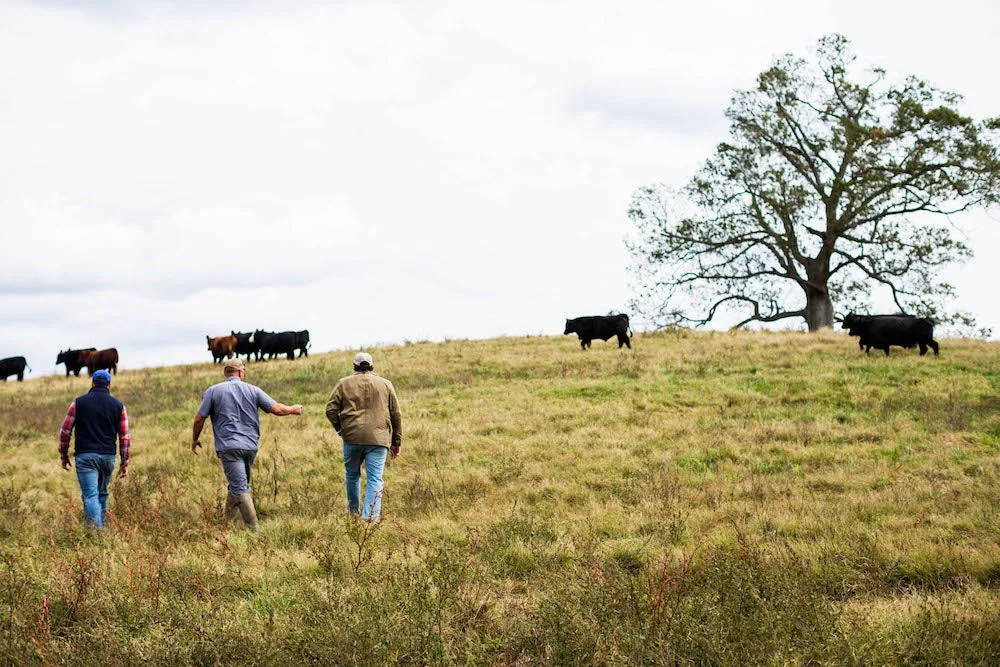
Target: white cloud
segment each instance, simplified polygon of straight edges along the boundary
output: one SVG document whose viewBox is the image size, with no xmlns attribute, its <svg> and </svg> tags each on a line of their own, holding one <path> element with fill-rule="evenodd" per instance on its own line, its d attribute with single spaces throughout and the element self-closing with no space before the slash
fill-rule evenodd
<svg viewBox="0 0 1000 667">
<path fill-rule="evenodd" d="M 651 182 L 683 183 L 725 135 L 724 110 L 734 89 L 748 87 L 774 57 L 790 50 L 806 54 L 821 34 L 837 29 L 855 40 L 858 53 L 901 74 L 913 72 L 966 94 L 970 113 L 996 113 L 997 48 L 987 33 L 1000 11 L 987 3 L 961 3 L 977 21 L 944 20 L 937 11 L 892 12 L 869 3 L 748 3 L 714 0 L 680 8 L 674 3 L 354 3 L 187 2 L 20 3 L 0 5 L 0 145 L 0 236 L 9 253 L 0 265 L 1 350 L 46 360 L 67 345 L 118 345 L 124 367 L 207 358 L 202 335 L 251 328 L 311 328 L 317 350 L 391 340 L 561 332 L 562 318 L 623 308 L 631 294 L 622 239 L 630 227 L 625 213 L 634 188 Z M 965 275 L 976 276 L 997 241 L 991 237 Z M 972 309 L 997 318 L 981 298 Z"/>
</svg>

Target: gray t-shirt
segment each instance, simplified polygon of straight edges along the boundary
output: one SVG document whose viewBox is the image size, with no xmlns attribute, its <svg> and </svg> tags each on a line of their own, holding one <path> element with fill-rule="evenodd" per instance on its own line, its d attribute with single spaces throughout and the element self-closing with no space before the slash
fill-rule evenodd
<svg viewBox="0 0 1000 667">
<path fill-rule="evenodd" d="M 205 418 L 211 417 L 216 452 L 232 450 L 257 450 L 260 434 L 259 409 L 269 412 L 276 402 L 261 389 L 234 376 L 208 388 L 205 393 L 198 411 L 199 415 Z"/>
</svg>

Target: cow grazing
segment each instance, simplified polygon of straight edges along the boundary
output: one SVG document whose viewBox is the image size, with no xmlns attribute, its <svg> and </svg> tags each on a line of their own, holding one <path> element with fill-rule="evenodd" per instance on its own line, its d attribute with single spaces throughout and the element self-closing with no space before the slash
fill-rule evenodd
<svg viewBox="0 0 1000 667">
<path fill-rule="evenodd" d="M 307 348 L 311 345 L 310 340 L 310 335 L 308 330 L 304 330 L 295 332 L 296 341 L 295 345 L 299 352 L 299 357 L 308 356 Z"/>
<path fill-rule="evenodd" d="M 260 347 L 252 332 L 247 333 L 231 331 L 231 334 L 236 337 L 237 341 L 234 352 L 237 356 L 246 354 L 246 361 L 250 360 L 251 354 L 258 362 L 260 359 Z"/>
<path fill-rule="evenodd" d="M 297 345 L 297 337 L 295 332 L 289 331 L 277 333 L 260 330 L 255 330 L 253 337 L 258 343 L 260 347 L 261 359 L 266 355 L 268 359 L 273 359 L 280 354 L 285 354 L 287 359 L 291 360 L 295 358 L 294 356 Z"/>
<path fill-rule="evenodd" d="M 81 352 L 91 352 L 96 351 L 96 348 L 91 347 L 80 349 L 68 349 L 58 353 L 56 364 L 64 363 L 66 368 L 66 377 L 68 377 L 72 371 L 78 378 L 81 370 L 85 365 L 81 358 Z"/>
<path fill-rule="evenodd" d="M 843 319 L 842 328 L 848 330 L 850 336 L 859 336 L 859 347 L 869 353 L 871 348 L 880 349 L 889 357 L 889 346 L 898 346 L 909 349 L 918 346 L 921 356 L 925 355 L 929 346 L 938 356 L 940 346 L 933 339 L 933 321 L 928 318 L 922 318 L 906 315 L 861 315 L 850 313 Z"/>
<path fill-rule="evenodd" d="M 616 335 L 620 349 L 624 345 L 631 349 L 630 340 L 631 333 L 629 319 L 625 313 L 605 316 L 587 316 L 571 319 L 567 319 L 564 334 L 577 333 L 582 349 L 590 347 L 593 339 L 607 340 Z"/>
<path fill-rule="evenodd" d="M 206 335 L 208 350 L 212 353 L 213 363 L 221 363 L 224 358 L 231 358 L 234 356 L 238 338 L 234 335 L 215 337 L 210 337 Z"/>
<path fill-rule="evenodd" d="M 109 348 L 100 350 L 80 352 L 80 359 L 87 370 L 89 376 L 98 370 L 109 370 L 113 373 L 117 374 L 117 364 L 119 360 L 118 352 L 116 348 Z"/>
<path fill-rule="evenodd" d="M 6 382 L 7 378 L 16 374 L 18 382 L 23 381 L 26 366 L 30 373 L 31 369 L 27 364 L 25 357 L 21 356 L 0 359 L 0 381 Z"/>
</svg>

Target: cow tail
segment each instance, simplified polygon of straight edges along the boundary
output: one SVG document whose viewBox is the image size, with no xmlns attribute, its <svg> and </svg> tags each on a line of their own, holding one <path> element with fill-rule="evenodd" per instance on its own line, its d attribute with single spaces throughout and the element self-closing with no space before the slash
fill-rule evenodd
<svg viewBox="0 0 1000 667">
<path fill-rule="evenodd" d="M 24 364 L 27 366 L 29 373 L 33 370 L 27 362 Z"/>
</svg>

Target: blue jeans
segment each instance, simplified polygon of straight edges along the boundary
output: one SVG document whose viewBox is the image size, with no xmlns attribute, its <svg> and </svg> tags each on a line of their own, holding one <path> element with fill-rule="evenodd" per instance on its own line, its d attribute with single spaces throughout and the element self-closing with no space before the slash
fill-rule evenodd
<svg viewBox="0 0 1000 667">
<path fill-rule="evenodd" d="M 76 471 L 81 491 L 84 511 L 87 522 L 97 528 L 103 528 L 107 508 L 108 492 L 108 486 L 113 474 L 117 456 L 113 454 L 83 453 L 75 456 Z"/>
<path fill-rule="evenodd" d="M 246 493 L 250 493 L 251 467 L 259 450 L 237 449 L 239 450 L 225 450 L 217 453 L 222 465 L 228 484 L 230 494 L 235 498 Z"/>
<path fill-rule="evenodd" d="M 364 463 L 366 475 L 366 488 L 364 505 L 360 509 L 361 519 L 377 519 L 380 515 L 383 486 L 383 471 L 389 449 L 385 447 L 369 445 L 355 445 L 344 442 L 343 449 L 348 510 L 352 514 L 359 513 L 361 464 Z"/>
</svg>

